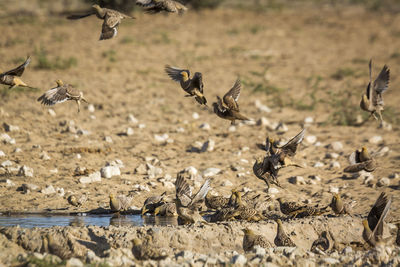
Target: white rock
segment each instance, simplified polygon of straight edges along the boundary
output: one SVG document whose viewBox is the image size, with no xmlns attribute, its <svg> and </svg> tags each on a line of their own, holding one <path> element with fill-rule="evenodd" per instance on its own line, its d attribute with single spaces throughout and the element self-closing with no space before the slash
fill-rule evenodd
<svg viewBox="0 0 400 267">
<path fill-rule="evenodd" d="M 118 176 L 121 175 L 120 168 L 117 166 L 106 166 L 102 168 L 101 167 L 100 173 L 102 178 L 110 178 L 114 176 Z"/>
<path fill-rule="evenodd" d="M 348 255 L 346 254 L 351 254 L 353 251 L 352 247 L 348 246 L 344 248 L 342 252 L 342 253 Z"/>
<path fill-rule="evenodd" d="M 6 155 L 1 149 L 0 152 L 0 157 L 5 157 Z"/>
<path fill-rule="evenodd" d="M 160 177 L 163 172 L 163 170 L 161 168 L 154 166 L 149 163 L 146 163 L 147 173 L 148 177 L 151 179 L 155 178 Z"/>
<path fill-rule="evenodd" d="M 169 181 L 166 181 L 162 182 L 163 187 L 167 189 L 173 189 L 175 188 L 175 184 Z"/>
<path fill-rule="evenodd" d="M 126 136 L 130 136 L 134 134 L 134 130 L 130 127 L 126 128 L 126 129 L 124 133 Z"/>
<path fill-rule="evenodd" d="M 319 168 L 324 167 L 324 163 L 320 162 L 316 162 L 313 166 L 315 168 Z"/>
<path fill-rule="evenodd" d="M 271 194 L 275 194 L 279 193 L 279 190 L 278 189 L 274 187 L 271 187 L 269 188 L 267 193 Z"/>
<path fill-rule="evenodd" d="M 22 149 L 17 147 L 17 149 L 16 147 L 13 151 L 13 153 L 18 153 L 22 152 Z"/>
<path fill-rule="evenodd" d="M 212 152 L 214 149 L 215 144 L 214 140 L 210 139 L 204 143 L 201 148 L 201 152 Z"/>
<path fill-rule="evenodd" d="M 207 123 L 203 123 L 198 127 L 201 129 L 207 131 L 211 129 L 210 125 Z"/>
<path fill-rule="evenodd" d="M 77 152 L 76 157 L 77 159 L 81 159 L 81 155 L 78 153 Z"/>
<path fill-rule="evenodd" d="M 166 142 L 169 137 L 169 135 L 165 133 L 166 134 L 159 135 L 155 134 L 154 137 L 157 142 Z"/>
<path fill-rule="evenodd" d="M 300 176 L 294 176 L 289 178 L 288 177 L 288 181 L 293 184 L 299 185 L 303 185 L 306 184 L 305 179 L 304 181 L 304 177 Z"/>
<path fill-rule="evenodd" d="M 182 127 L 178 127 L 176 130 L 177 133 L 181 133 L 185 132 L 185 129 Z"/>
<path fill-rule="evenodd" d="M 11 132 L 18 131 L 21 129 L 17 126 L 12 125 L 5 123 L 3 123 L 3 126 L 6 132 Z"/>
<path fill-rule="evenodd" d="M 256 101 L 255 99 L 255 103 L 256 109 L 257 107 L 260 111 L 264 112 L 269 113 L 271 112 L 271 109 L 265 105 L 261 103 L 261 101 L 257 99 Z"/>
<path fill-rule="evenodd" d="M 196 179 L 197 175 L 198 175 L 198 171 L 195 167 L 191 166 L 187 167 L 183 170 L 188 173 L 190 177 L 190 179 Z"/>
<path fill-rule="evenodd" d="M 183 250 L 185 251 L 182 251 L 176 254 L 176 258 L 181 257 L 187 260 L 191 260 L 195 257 L 194 256 L 193 252 L 187 250 Z"/>
<path fill-rule="evenodd" d="M 8 134 L 4 133 L 3 132 L 0 136 L 0 141 L 1 141 L 6 144 L 9 144 L 14 145 L 16 143 L 15 139 L 11 138 Z"/>
<path fill-rule="evenodd" d="M 5 187 L 11 187 L 16 185 L 10 180 L 8 179 L 2 179 L 4 180 L 0 180 L 1 185 L 2 184 L 4 184 Z"/>
<path fill-rule="evenodd" d="M 331 143 L 330 147 L 335 151 L 342 151 L 343 149 L 343 145 L 341 142 L 337 141 L 334 141 L 336 142 Z"/>
<path fill-rule="evenodd" d="M 52 194 L 56 193 L 56 191 L 52 185 L 48 185 L 47 187 L 41 190 L 41 193 L 48 195 L 46 194 Z"/>
<path fill-rule="evenodd" d="M 256 255 L 257 256 L 261 257 L 265 256 L 266 252 L 267 251 L 263 248 L 257 245 L 255 246 L 254 246 L 253 250 Z"/>
<path fill-rule="evenodd" d="M 322 143 L 318 141 L 315 143 L 314 142 L 314 146 L 321 147 L 322 145 Z"/>
<path fill-rule="evenodd" d="M 381 187 L 385 186 L 389 186 L 390 184 L 390 179 L 386 177 L 382 177 L 384 178 L 379 179 L 377 183 L 377 186 Z"/>
<path fill-rule="evenodd" d="M 325 259 L 324 257 L 323 262 L 329 265 L 336 265 L 340 263 L 341 262 L 337 259 L 329 257 L 326 258 Z"/>
<path fill-rule="evenodd" d="M 82 262 L 77 258 L 72 257 L 72 259 L 71 257 L 68 261 L 67 259 L 66 266 L 67 267 L 82 267 L 84 266 Z"/>
<path fill-rule="evenodd" d="M 199 114 L 196 112 L 195 111 L 192 115 L 192 118 L 196 120 L 200 118 Z"/>
<path fill-rule="evenodd" d="M 233 186 L 233 183 L 228 180 L 224 180 L 221 184 L 221 186 L 225 187 L 229 187 Z"/>
<path fill-rule="evenodd" d="M 383 140 L 382 136 L 374 136 L 370 138 L 369 141 L 370 143 L 374 144 L 378 144 L 383 142 Z"/>
<path fill-rule="evenodd" d="M 310 144 L 314 144 L 317 140 L 317 137 L 313 135 L 308 135 L 305 137 L 305 141 Z"/>
<path fill-rule="evenodd" d="M 308 117 L 305 118 L 304 121 L 305 124 L 310 124 L 314 123 L 314 121 L 313 117 L 308 116 Z"/>
<path fill-rule="evenodd" d="M 47 152 L 43 151 L 39 156 L 41 157 L 39 158 L 46 161 L 51 159 L 49 155 L 48 156 Z"/>
<path fill-rule="evenodd" d="M 32 191 L 39 191 L 39 187 L 37 185 L 33 184 L 22 184 L 22 186 L 21 186 L 24 193 L 28 193 Z"/>
<path fill-rule="evenodd" d="M 257 122 L 257 125 L 261 126 L 265 126 L 270 125 L 270 121 L 266 118 L 265 117 L 261 117 Z"/>
<path fill-rule="evenodd" d="M 308 177 L 315 181 L 320 182 L 321 180 L 321 178 L 319 176 L 315 175 L 311 175 Z"/>
<path fill-rule="evenodd" d="M 146 128 L 146 124 L 142 123 L 140 123 L 139 125 L 138 123 L 138 128 L 141 129 L 142 129 Z"/>
<path fill-rule="evenodd" d="M 250 126 L 252 126 L 256 125 L 256 121 L 254 119 L 250 118 L 248 119 L 250 120 L 240 121 L 242 122 L 238 125 L 240 126 L 242 124 Z"/>
<path fill-rule="evenodd" d="M 89 104 L 87 107 L 89 112 L 91 112 L 91 113 L 95 112 L 95 108 L 93 104 Z"/>
<path fill-rule="evenodd" d="M 133 186 L 133 188 L 139 191 L 147 191 L 149 192 L 150 190 L 148 186 L 146 185 L 141 185 L 137 184 Z"/>
<path fill-rule="evenodd" d="M 12 166 L 13 163 L 9 160 L 5 160 L 7 161 L 3 161 L 0 165 L 1 167 L 5 168 L 11 166 Z"/>
<path fill-rule="evenodd" d="M 25 165 L 24 165 L 22 166 L 21 166 L 18 172 L 19 177 L 20 176 L 29 177 L 33 177 L 33 173 L 34 173 L 33 169 Z"/>
<path fill-rule="evenodd" d="M 56 112 L 52 109 L 48 109 L 48 112 L 50 116 L 55 117 L 56 116 Z"/>
<path fill-rule="evenodd" d="M 400 178 L 400 177 L 399 173 L 392 173 L 394 174 L 390 174 L 389 177 L 391 179 L 395 179 Z"/>
<path fill-rule="evenodd" d="M 247 259 L 244 255 L 240 254 L 236 255 L 234 255 L 231 260 L 231 263 L 238 265 L 245 265 L 247 261 Z"/>
<path fill-rule="evenodd" d="M 342 167 L 341 166 L 340 163 L 336 161 L 332 161 L 330 164 L 330 168 L 334 169 L 332 168 L 334 168 L 338 169 Z"/>
<path fill-rule="evenodd" d="M 95 182 L 100 182 L 101 180 L 101 173 L 98 171 L 92 173 L 87 176 L 81 177 L 79 180 L 79 182 L 83 184 Z"/>
<path fill-rule="evenodd" d="M 365 176 L 365 178 L 363 182 L 363 184 L 370 186 L 373 186 L 374 184 L 374 176 L 372 175 L 370 176 Z"/>
<path fill-rule="evenodd" d="M 337 159 L 339 156 L 339 154 L 333 152 L 329 152 L 325 154 L 325 158 L 330 159 Z"/>
<path fill-rule="evenodd" d="M 339 193 L 339 188 L 334 186 L 330 186 L 329 188 L 329 192 L 332 193 Z"/>
<path fill-rule="evenodd" d="M 58 169 L 56 168 L 54 169 L 49 170 L 49 172 L 53 174 L 57 174 L 58 173 Z"/>
<path fill-rule="evenodd" d="M 214 176 L 221 172 L 222 171 L 218 168 L 209 168 L 205 169 L 202 173 L 203 176 L 207 178 L 213 176 Z"/>
<path fill-rule="evenodd" d="M 236 126 L 235 125 L 231 125 L 228 127 L 228 131 L 231 132 L 235 132 L 236 130 Z"/>
<path fill-rule="evenodd" d="M 65 194 L 65 192 L 63 188 L 61 188 L 57 187 L 56 190 L 57 194 L 61 197 L 63 197 Z"/>
<path fill-rule="evenodd" d="M 251 188 L 247 187 L 243 187 L 243 192 L 245 193 L 253 191 Z"/>
<path fill-rule="evenodd" d="M 137 167 L 136 167 L 134 172 L 137 174 L 144 175 L 148 174 L 147 173 L 147 169 L 145 164 L 141 164 Z"/>
<path fill-rule="evenodd" d="M 283 123 L 281 121 L 275 129 L 278 133 L 284 133 L 288 131 L 288 127 Z"/>
<path fill-rule="evenodd" d="M 104 142 L 105 141 L 108 143 L 113 143 L 113 141 L 111 137 L 109 136 L 105 136 L 104 138 Z"/>
<path fill-rule="evenodd" d="M 138 124 L 139 121 L 137 120 L 133 114 L 129 114 L 127 118 L 128 122 L 134 125 Z"/>
</svg>

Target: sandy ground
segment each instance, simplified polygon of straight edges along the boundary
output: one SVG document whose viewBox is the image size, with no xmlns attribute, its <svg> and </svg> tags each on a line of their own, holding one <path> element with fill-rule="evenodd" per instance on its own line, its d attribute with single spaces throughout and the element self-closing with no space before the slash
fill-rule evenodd
<svg viewBox="0 0 400 267">
<path fill-rule="evenodd" d="M 94 17 L 71 22 L 61 17 L 1 18 L 2 37 L 0 44 L 1 68 L 6 69 L 19 64 L 28 53 L 33 60 L 22 79 L 39 90 L 9 90 L 4 87 L 0 103 L 0 122 L 18 126 L 18 131 L 7 132 L 16 144 L 1 143 L 0 148 L 5 154 L 0 161 L 11 161 L 8 173 L 2 168 L 2 179 L 10 179 L 13 185 L 0 184 L 0 211 L 39 212 L 46 210 L 87 211 L 101 207 L 108 208 L 108 197 L 110 193 L 134 196 L 132 206 L 141 207 L 146 197 L 166 191 L 172 195 L 175 188 L 164 182 L 186 167 L 193 166 L 201 173 L 209 167 L 218 168 L 222 171 L 211 178 L 212 192 L 228 196 L 232 187 L 245 188 L 266 195 L 264 183 L 252 174 L 253 159 L 264 154 L 256 145 L 263 143 L 267 134 L 286 141 L 300 131 L 307 117 L 313 117 L 313 123 L 307 124 L 307 136 L 317 137 L 317 145 L 304 141 L 295 159 L 306 168 L 288 168 L 281 171 L 279 178 L 283 188 L 271 196 L 302 202 L 328 204 L 336 188 L 348 199 L 357 201 L 356 214 L 365 216 L 382 190 L 394 197 L 388 221 L 397 221 L 399 217 L 399 167 L 398 82 L 400 31 L 399 16 L 389 13 L 370 13 L 361 8 L 351 7 L 338 9 L 328 8 L 257 12 L 238 10 L 219 10 L 188 13 L 184 16 L 151 16 L 139 13 L 134 14 L 137 19 L 123 22 L 116 39 L 98 42 L 101 22 Z M 262 117 L 269 119 L 269 125 L 237 125 L 235 131 L 229 131 L 229 122 L 221 120 L 212 111 L 198 105 L 193 98 L 185 98 L 180 86 L 167 78 L 163 70 L 165 63 L 203 73 L 205 94 L 210 104 L 227 91 L 238 76 L 244 81 L 239 101 L 241 111 L 256 121 Z M 368 81 L 368 59 L 374 59 L 373 75 L 377 74 L 385 63 L 392 69 L 390 86 L 384 97 L 388 108 L 383 117 L 391 123 L 392 130 L 378 129 L 378 122 L 371 120 L 362 126 L 337 125 L 333 116 L 346 114 L 353 118 L 363 113 L 356 107 Z M 86 104 L 79 114 L 73 102 L 62 103 L 52 108 L 57 115 L 52 115 L 35 100 L 46 90 L 53 87 L 56 79 L 61 79 L 81 89 L 94 109 L 88 110 Z M 383 151 L 377 159 L 379 163 L 370 185 L 364 184 L 364 177 L 352 178 L 342 172 L 350 153 L 364 145 L 374 152 Z M 88 184 L 82 184 L 74 174 L 76 167 L 85 167 L 96 171 L 117 158 L 122 161 L 121 175 Z M 146 157 L 158 158 L 162 172 L 152 178 L 134 171 L 146 162 Z M 71 60 L 77 63 L 68 68 L 39 69 L 39 49 L 45 51 L 48 62 Z M 17 189 L 24 183 L 36 184 L 41 190 L 50 185 L 65 190 L 65 195 L 36 192 L 25 194 Z M 82 208 L 71 207 L 65 199 L 70 194 L 88 194 L 88 200 Z M 213 151 L 201 153 L 189 152 L 196 141 L 203 143 L 210 139 L 216 142 Z M 17 176 L 19 165 L 33 168 L 33 177 Z M 307 184 L 299 185 L 288 183 L 291 176 L 303 176 Z M 284 133 L 271 129 L 280 121 L 289 129 Z M 254 104 L 257 100 L 271 108 L 271 112 L 262 111 Z M 170 142 L 158 142 L 154 136 L 168 134 Z M 389 184 L 379 187 L 375 184 L 383 177 L 389 177 Z M 344 147 L 334 151 L 331 144 L 339 141 Z M 326 153 L 337 153 L 338 159 L 327 159 Z M 129 126 L 134 130 L 132 135 L 122 135 Z M 128 118 L 131 113 L 139 122 L 133 124 Z M 379 142 L 368 141 L 375 136 L 382 136 Z M 309 177 L 315 175 L 322 179 L 316 183 Z M 137 185 L 147 186 L 150 190 L 140 190 Z M 211 127 L 207 130 L 199 127 L 205 123 Z M 323 163 L 323 167 L 313 167 L 317 161 Z M 82 130 L 84 134 L 75 133 L 74 128 Z M 194 185 L 203 182 L 200 176 Z M 330 166 L 337 161 L 341 167 Z M 43 152 L 51 158 L 43 159 Z M 104 138 L 111 137 L 111 143 Z"/>
</svg>

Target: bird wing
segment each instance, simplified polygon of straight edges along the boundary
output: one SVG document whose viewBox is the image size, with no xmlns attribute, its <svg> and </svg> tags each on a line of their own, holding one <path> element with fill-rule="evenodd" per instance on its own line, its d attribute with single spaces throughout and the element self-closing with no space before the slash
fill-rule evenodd
<svg viewBox="0 0 400 267">
<path fill-rule="evenodd" d="M 373 87 L 373 104 L 376 105 L 381 105 L 383 104 L 382 93 L 386 91 L 388 88 L 390 76 L 390 71 L 389 69 L 385 64 L 380 73 L 374 82 Z"/>
<path fill-rule="evenodd" d="M 224 104 L 230 109 L 234 110 L 239 111 L 239 108 L 237 102 L 239 98 L 240 95 L 241 85 L 240 79 L 238 78 L 232 88 L 224 95 L 223 100 Z"/>
<path fill-rule="evenodd" d="M 2 73 L 2 75 L 6 75 L 21 76 L 23 73 L 25 69 L 29 64 L 31 62 L 31 58 L 32 57 L 28 56 L 24 63 L 15 68 L 4 73 Z"/>
<path fill-rule="evenodd" d="M 118 30 L 117 32 L 118 23 L 116 26 L 112 27 L 110 27 L 107 23 L 105 19 L 102 25 L 102 31 L 100 36 L 100 40 L 103 40 L 110 39 L 117 35 Z"/>
<path fill-rule="evenodd" d="M 376 201 L 374 205 L 369 213 L 367 217 L 369 227 L 374 234 L 376 236 L 380 236 L 380 238 L 383 234 L 383 222 L 389 210 L 391 203 L 391 197 L 390 197 L 384 192 L 382 192 Z"/>
<path fill-rule="evenodd" d="M 217 97 L 217 104 L 218 110 L 222 113 L 226 112 L 226 109 L 224 105 L 223 104 L 222 100 L 218 95 Z"/>
<path fill-rule="evenodd" d="M 353 173 L 358 172 L 365 169 L 368 164 L 370 164 L 370 161 L 363 161 L 365 162 L 356 163 L 351 165 L 347 167 L 343 170 L 344 172 Z"/>
<path fill-rule="evenodd" d="M 191 202 L 192 206 L 193 205 L 202 200 L 207 194 L 210 189 L 210 181 L 208 178 L 193 198 Z"/>
<path fill-rule="evenodd" d="M 266 141 L 265 147 L 264 148 L 268 155 L 269 153 L 270 155 L 270 149 L 272 144 L 271 144 L 269 136 L 267 136 Z"/>
<path fill-rule="evenodd" d="M 294 156 L 296 152 L 298 144 L 301 143 L 305 135 L 305 129 L 302 130 L 302 131 L 290 140 L 284 145 L 281 147 L 279 148 L 288 156 Z"/>
<path fill-rule="evenodd" d="M 357 150 L 352 153 L 351 154 L 349 157 L 349 159 L 348 159 L 350 164 L 353 165 L 359 163 L 360 163 L 360 152 L 361 151 Z"/>
<path fill-rule="evenodd" d="M 152 0 L 136 0 L 136 5 L 147 7 L 150 6 L 154 6 L 154 1 Z"/>
<path fill-rule="evenodd" d="M 84 14 L 73 14 L 68 16 L 67 19 L 74 20 L 75 20 L 87 17 L 95 14 L 94 10 L 93 12 L 91 12 Z"/>
<path fill-rule="evenodd" d="M 189 185 L 188 184 L 185 180 L 184 176 L 180 173 L 178 173 L 177 178 L 175 183 L 176 191 L 176 198 L 179 199 L 179 200 L 183 206 L 188 206 L 190 203 L 192 199 L 191 196 L 192 196 L 192 192 Z"/>
<path fill-rule="evenodd" d="M 52 105 L 66 101 L 68 98 L 67 91 L 67 87 L 65 84 L 64 86 L 58 87 L 53 88 L 44 93 L 44 94 L 37 99 L 37 101 L 38 101 L 45 105 Z"/>
<path fill-rule="evenodd" d="M 185 69 L 180 69 L 175 67 L 169 66 L 171 65 L 166 65 L 165 67 L 165 71 L 170 78 L 175 81 L 180 82 L 182 78 L 181 73 L 183 72 L 187 72 L 188 77 L 190 77 L 190 71 Z"/>
<path fill-rule="evenodd" d="M 203 93 L 203 89 L 202 74 L 200 72 L 196 72 L 193 77 L 191 81 L 192 87 L 199 89 L 200 92 Z"/>
</svg>

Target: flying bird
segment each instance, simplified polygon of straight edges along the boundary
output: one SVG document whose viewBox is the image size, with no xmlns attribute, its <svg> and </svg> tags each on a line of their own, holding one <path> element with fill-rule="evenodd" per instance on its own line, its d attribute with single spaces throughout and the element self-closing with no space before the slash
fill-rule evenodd
<svg viewBox="0 0 400 267">
<path fill-rule="evenodd" d="M 118 27 L 122 20 L 127 18 L 134 19 L 136 18 L 127 15 L 115 10 L 106 8 L 101 8 L 99 5 L 95 4 L 92 7 L 92 11 L 86 14 L 80 15 L 71 15 L 66 18 L 73 20 L 84 18 L 92 15 L 96 15 L 98 19 L 103 19 L 102 30 L 99 40 L 103 40 L 110 39 L 116 36 L 118 31 Z"/>
<path fill-rule="evenodd" d="M 11 89 L 18 86 L 29 87 L 26 83 L 22 81 L 20 77 L 21 77 L 24 72 L 26 67 L 30 64 L 31 60 L 31 56 L 28 56 L 24 63 L 13 69 L 5 72 L 0 73 L 0 84 L 2 84 L 10 86 L 9 89 Z"/>
<path fill-rule="evenodd" d="M 177 1 L 171 0 L 136 0 L 136 4 L 140 6 L 144 7 L 146 13 L 155 14 L 163 11 L 173 13 L 182 13 L 186 11 L 187 9 L 184 5 Z"/>
</svg>

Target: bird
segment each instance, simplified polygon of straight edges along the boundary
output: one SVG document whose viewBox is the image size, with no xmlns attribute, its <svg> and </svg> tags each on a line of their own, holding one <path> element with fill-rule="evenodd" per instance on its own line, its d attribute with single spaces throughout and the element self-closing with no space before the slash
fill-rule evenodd
<svg viewBox="0 0 400 267">
<path fill-rule="evenodd" d="M 263 248 L 270 248 L 272 247 L 271 243 L 267 240 L 267 238 L 261 235 L 256 235 L 252 230 L 248 228 L 245 228 L 241 230 L 244 232 L 243 243 L 243 249 L 245 252 L 249 252 L 257 245 Z"/>
<path fill-rule="evenodd" d="M 213 210 L 217 210 L 223 208 L 227 206 L 231 198 L 232 197 L 227 198 L 223 196 L 211 196 L 209 192 L 205 197 L 205 204 L 208 209 Z M 233 193 L 232 194 L 233 196 Z"/>
<path fill-rule="evenodd" d="M 237 189 L 234 193 L 236 197 L 236 211 L 237 215 L 234 217 L 240 220 L 253 221 L 259 221 L 265 219 L 266 219 L 259 211 L 253 208 L 246 205 L 242 200 L 241 194 Z"/>
<path fill-rule="evenodd" d="M 283 228 L 282 221 L 279 219 L 276 220 L 277 224 L 277 234 L 274 240 L 274 244 L 277 246 L 294 247 L 296 247 L 296 245 L 285 232 Z"/>
<path fill-rule="evenodd" d="M 118 31 L 118 27 L 122 20 L 127 18 L 134 19 L 136 18 L 127 15 L 115 10 L 106 8 L 101 8 L 99 5 L 95 4 L 92 7 L 92 11 L 86 14 L 80 15 L 71 15 L 66 18 L 73 20 L 84 18 L 92 15 L 96 15 L 98 19 L 103 19 L 102 30 L 99 40 L 103 40 L 110 39 L 116 36 Z"/>
<path fill-rule="evenodd" d="M 31 60 L 31 56 L 28 56 L 24 63 L 13 69 L 5 72 L 0 73 L 0 84 L 8 85 L 10 90 L 11 89 L 17 87 L 17 86 L 30 87 L 24 82 L 20 78 L 24 72 L 26 67 L 30 64 Z"/>
<path fill-rule="evenodd" d="M 120 195 L 116 197 L 112 194 L 110 194 L 109 197 L 109 202 L 111 211 L 116 213 L 121 211 L 125 211 L 129 209 L 132 199 L 132 198 L 124 196 L 125 195 Z"/>
<path fill-rule="evenodd" d="M 357 150 L 350 155 L 349 159 L 350 165 L 344 169 L 344 172 L 355 173 L 353 172 L 358 172 L 362 170 L 369 172 L 373 172 L 377 167 L 377 165 L 378 165 L 376 161 L 370 154 L 365 146 L 363 146 L 361 150 L 362 151 Z"/>
<path fill-rule="evenodd" d="M 167 217 L 177 216 L 176 205 L 175 203 L 165 203 L 159 206 L 154 209 L 154 215 L 157 216 L 157 215 L 162 216 L 169 216 Z"/>
<path fill-rule="evenodd" d="M 166 194 L 166 192 L 164 192 L 160 195 L 157 195 L 149 197 L 146 199 L 141 210 L 141 214 L 143 215 L 147 212 L 153 213 L 155 210 L 155 208 L 163 204 L 164 197 Z"/>
<path fill-rule="evenodd" d="M 186 97 L 195 97 L 195 100 L 201 105 L 207 105 L 207 101 L 204 95 L 203 87 L 204 87 L 202 79 L 202 73 L 196 71 L 191 79 L 190 76 L 190 71 L 186 69 L 181 69 L 167 65 L 165 67 L 165 71 L 172 80 L 180 83 L 182 89 L 187 93 Z"/>
<path fill-rule="evenodd" d="M 231 121 L 231 125 L 235 125 L 235 120 L 251 120 L 239 112 L 239 106 L 237 102 L 239 98 L 240 94 L 241 86 L 241 82 L 239 78 L 238 78 L 232 88 L 224 95 L 222 99 L 217 95 L 217 102 L 213 102 L 213 109 L 215 114 L 219 117 L 223 119 L 229 120 Z"/>
<path fill-rule="evenodd" d="M 369 82 L 367 86 L 366 93 L 362 95 L 362 98 L 360 104 L 361 109 L 370 113 L 370 116 L 374 116 L 374 118 L 378 120 L 377 114 L 379 117 L 379 121 L 383 122 L 382 114 L 381 113 L 384 108 L 384 103 L 382 95 L 388 88 L 389 84 L 390 76 L 390 70 L 387 65 L 384 65 L 381 71 L 376 79 L 372 85 L 372 72 L 371 68 L 372 64 L 372 58 L 369 62 Z"/>
<path fill-rule="evenodd" d="M 36 100 L 42 103 L 41 104 L 45 105 L 49 105 L 49 106 L 64 102 L 68 100 L 75 100 L 78 106 L 78 114 L 80 111 L 80 105 L 81 101 L 88 103 L 86 99 L 83 97 L 83 93 L 78 90 L 71 85 L 69 84 L 64 84 L 63 80 L 57 79 L 59 80 L 56 80 L 57 87 L 55 87 L 47 91 L 41 96 Z"/>
<path fill-rule="evenodd" d="M 279 203 L 281 212 L 286 215 L 293 217 L 294 217 L 298 216 L 296 215 L 306 210 L 304 205 L 301 205 L 295 202 L 284 202 L 282 198 L 280 197 L 281 198 L 277 198 L 277 200 Z"/>
<path fill-rule="evenodd" d="M 163 11 L 173 13 L 182 13 L 186 11 L 187 9 L 184 5 L 177 1 L 171 0 L 136 0 L 136 4 L 145 8 L 145 12 L 148 13 L 153 14 L 158 13 Z"/>
<path fill-rule="evenodd" d="M 68 203 L 73 206 L 78 207 L 82 206 L 87 200 L 87 196 L 86 195 L 82 195 L 79 199 L 74 195 L 70 195 L 67 199 Z"/>
<path fill-rule="evenodd" d="M 303 210 L 299 212 L 298 211 L 294 217 L 299 218 L 303 218 L 313 216 L 318 216 L 326 213 L 327 212 L 328 212 L 329 205 L 321 208 L 317 206 L 304 206 Z"/>
<path fill-rule="evenodd" d="M 362 235 L 364 240 L 371 246 L 374 247 L 380 242 L 384 240 L 382 238 L 383 236 L 383 224 L 386 217 L 390 208 L 391 203 L 392 199 L 390 195 L 389 197 L 385 192 L 382 192 L 376 201 L 369 213 L 366 219 L 362 221 L 364 228 Z"/>
<path fill-rule="evenodd" d="M 351 203 L 344 203 L 342 199 L 341 198 L 340 194 L 336 193 L 334 193 L 331 201 L 330 206 L 334 213 L 338 215 L 345 214 L 351 215 L 352 211 L 352 208 L 355 204 L 355 202 Z"/>
<path fill-rule="evenodd" d="M 162 248 L 155 246 L 153 242 L 152 237 L 148 235 L 145 239 L 146 239 L 146 242 L 142 242 L 142 240 L 138 238 L 134 238 L 132 241 L 133 245 L 132 250 L 132 252 L 136 259 L 141 260 L 160 260 L 164 259 L 168 257 L 168 254 L 166 250 Z"/>
<path fill-rule="evenodd" d="M 322 231 L 319 235 L 318 239 L 315 240 L 312 244 L 310 250 L 313 252 L 323 251 L 324 252 L 328 251 L 332 249 L 334 245 L 334 241 L 332 236 L 334 236 L 329 232 L 331 231 Z"/>
<path fill-rule="evenodd" d="M 239 216 L 239 212 L 236 208 L 232 207 L 225 207 L 215 211 L 215 213 L 211 214 L 209 217 L 210 222 L 214 222 L 227 221 L 233 220 L 236 216 Z"/>
<path fill-rule="evenodd" d="M 279 187 L 282 187 L 279 182 L 278 179 L 278 173 L 280 168 L 279 157 L 276 155 L 268 155 L 266 156 L 257 158 L 254 164 L 253 165 L 253 172 L 255 176 L 263 181 L 267 184 L 267 190 L 270 190 L 269 189 L 272 183 L 273 184 Z"/>
<path fill-rule="evenodd" d="M 206 180 L 197 193 L 193 196 L 190 188 L 184 177 L 182 173 L 178 173 L 177 178 L 175 183 L 176 189 L 176 198 L 175 200 L 176 208 L 179 218 L 181 218 L 185 224 L 193 224 L 198 222 L 207 223 L 200 214 L 198 210 L 201 203 L 207 194 L 210 188 L 210 180 L 208 179 Z"/>
</svg>

